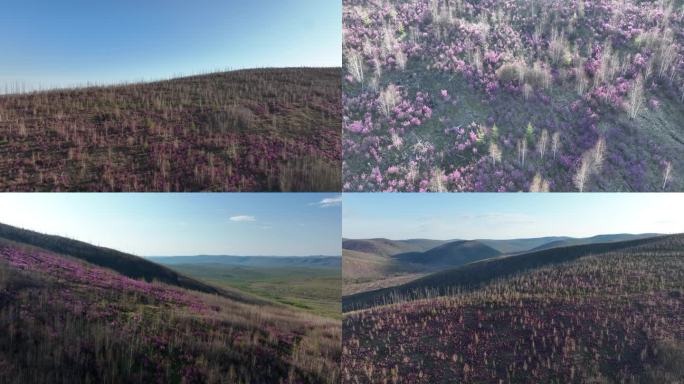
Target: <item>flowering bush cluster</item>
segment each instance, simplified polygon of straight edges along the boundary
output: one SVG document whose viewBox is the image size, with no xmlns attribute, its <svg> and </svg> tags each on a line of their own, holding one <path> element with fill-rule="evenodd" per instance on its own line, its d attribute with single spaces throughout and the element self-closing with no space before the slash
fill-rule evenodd
<svg viewBox="0 0 684 384">
<path fill-rule="evenodd" d="M 344 65 L 343 100 L 343 189 L 349 191 L 429 191 L 450 190 L 501 191 L 535 191 L 540 185 L 554 191 L 589 190 L 681 190 L 684 186 L 678 170 L 684 166 L 682 141 L 667 134 L 673 130 L 679 132 L 684 113 L 684 9 L 674 1 L 587 1 L 509 2 L 458 0 L 428 0 L 390 1 L 345 0 L 343 13 Z M 476 146 L 452 135 L 473 124 L 485 135 L 478 136 Z M 601 140 L 604 144 L 605 160 L 587 164 L 587 158 Z M 430 149 L 418 157 L 414 146 Z M 663 104 L 672 112 L 664 116 Z M 420 115 L 426 106 L 432 113 Z"/>
<path fill-rule="evenodd" d="M 684 336 L 681 331 L 684 312 L 684 237 L 677 235 L 662 240 L 583 257 L 571 262 L 545 267 L 492 282 L 474 291 L 456 293 L 448 297 L 424 299 L 346 314 L 343 324 L 343 382 L 405 382 L 426 383 L 452 381 L 469 382 L 676 382 L 682 371 L 675 368 L 684 354 Z"/>
<path fill-rule="evenodd" d="M 56 279 L 63 280 L 109 292 L 134 293 L 146 296 L 161 304 L 186 307 L 193 311 L 201 313 L 210 310 L 198 298 L 188 294 L 188 291 L 160 284 L 155 284 L 133 279 L 103 268 L 93 267 L 83 262 L 62 257 L 46 252 L 37 251 L 29 252 L 14 248 L 0 248 L 0 258 L 6 260 L 10 266 L 22 270 L 32 271 L 47 274 Z"/>
<path fill-rule="evenodd" d="M 0 96 L 0 190 L 17 191 L 339 191 L 341 158 L 340 123 L 340 84 L 339 69 L 312 69 L 293 69 L 248 70 L 191 77 L 155 83 L 56 91 Z"/>
</svg>

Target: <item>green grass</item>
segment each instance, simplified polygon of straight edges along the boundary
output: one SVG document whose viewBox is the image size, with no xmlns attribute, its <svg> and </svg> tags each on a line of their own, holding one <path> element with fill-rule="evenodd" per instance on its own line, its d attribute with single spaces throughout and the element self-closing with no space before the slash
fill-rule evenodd
<svg viewBox="0 0 684 384">
<path fill-rule="evenodd" d="M 248 267 L 217 264 L 184 264 L 169 266 L 182 274 L 191 276 L 214 285 L 237 289 L 260 297 L 269 300 L 330 318 L 341 319 L 341 294 L 342 284 L 341 271 L 337 269 L 289 267 Z"/>
</svg>

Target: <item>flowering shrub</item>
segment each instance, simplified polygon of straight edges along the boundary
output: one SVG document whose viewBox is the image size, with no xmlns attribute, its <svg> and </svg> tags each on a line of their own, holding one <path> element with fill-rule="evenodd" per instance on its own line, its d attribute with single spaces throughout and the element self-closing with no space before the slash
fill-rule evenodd
<svg viewBox="0 0 684 384">
<path fill-rule="evenodd" d="M 542 6 L 535 2 L 508 2 L 457 0 L 420 0 L 372 2 L 365 0 L 345 0 L 343 13 L 344 69 L 347 80 L 343 84 L 343 189 L 349 191 L 430 191 L 435 189 L 481 191 L 530 191 L 537 176 L 553 191 L 577 191 L 574 181 L 581 170 L 584 154 L 605 139 L 607 158 L 600 171 L 592 172 L 583 190 L 664 190 L 684 190 L 684 180 L 678 176 L 670 177 L 670 183 L 663 183 L 662 161 L 673 163 L 671 172 L 684 168 L 683 141 L 666 137 L 668 132 L 679 128 L 684 110 L 684 52 L 681 39 L 684 34 L 684 10 L 671 2 L 655 1 L 548 1 Z M 499 128 L 499 136 L 477 136 L 482 145 L 474 145 L 452 135 L 473 123 L 485 134 L 495 125 Z M 400 89 L 400 102 L 391 105 L 401 109 L 382 112 L 382 96 L 390 86 Z M 559 138 L 552 156 L 534 156 L 547 152 L 538 146 L 542 131 Z M 664 117 L 660 112 L 665 104 L 677 112 Z M 530 122 L 535 128 L 531 138 L 525 130 Z M 487 148 L 497 148 L 494 162 Z M 442 177 L 459 172 L 455 181 Z M 655 154 L 643 144 L 659 147 Z M 424 107 L 430 108 L 429 116 L 421 115 Z M 429 149 L 416 155 L 415 147 Z"/>
</svg>

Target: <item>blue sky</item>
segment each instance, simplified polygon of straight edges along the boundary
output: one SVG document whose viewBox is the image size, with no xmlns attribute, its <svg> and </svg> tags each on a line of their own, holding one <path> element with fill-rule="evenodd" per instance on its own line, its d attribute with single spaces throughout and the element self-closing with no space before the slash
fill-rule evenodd
<svg viewBox="0 0 684 384">
<path fill-rule="evenodd" d="M 219 69 L 276 66 L 341 66 L 341 0 L 314 1 L 310 0 L 128 0 L 106 1 L 78 0 L 23 0 L 3 3 L 0 19 L 0 87 L 18 80 L 30 87 L 47 87 L 94 83 L 105 83 L 159 79 L 181 74 L 191 74 Z"/>
<path fill-rule="evenodd" d="M 313 255 L 339 255 L 341 251 L 341 198 L 339 194 L 313 193 L 231 193 L 182 194 L 162 193 L 129 194 L 86 193 L 0 193 L 0 222 L 51 234 L 61 235 L 143 256 L 167 256 L 209 254 L 236 255 L 300 256 Z"/>
<path fill-rule="evenodd" d="M 464 194 L 460 193 L 418 194 L 398 194 L 344 194 L 343 215 L 343 236 L 347 238 L 366 238 L 383 237 L 393 239 L 424 238 L 441 239 L 506 239 L 560 235 L 580 237 L 614 233 L 684 233 L 684 194 L 642 194 L 638 193 L 582 194 L 553 193 L 547 194 Z"/>
</svg>

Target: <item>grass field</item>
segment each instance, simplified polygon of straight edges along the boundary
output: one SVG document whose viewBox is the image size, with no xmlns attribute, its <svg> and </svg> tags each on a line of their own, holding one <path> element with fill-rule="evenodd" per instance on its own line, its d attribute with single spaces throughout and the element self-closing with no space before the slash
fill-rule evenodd
<svg viewBox="0 0 684 384">
<path fill-rule="evenodd" d="M 177 271 L 214 285 L 238 289 L 272 301 L 302 309 L 315 314 L 337 319 L 341 319 L 341 294 L 342 284 L 341 273 L 338 269 L 326 268 L 277 267 L 249 267 L 214 264 L 184 264 L 170 267 Z"/>
</svg>

